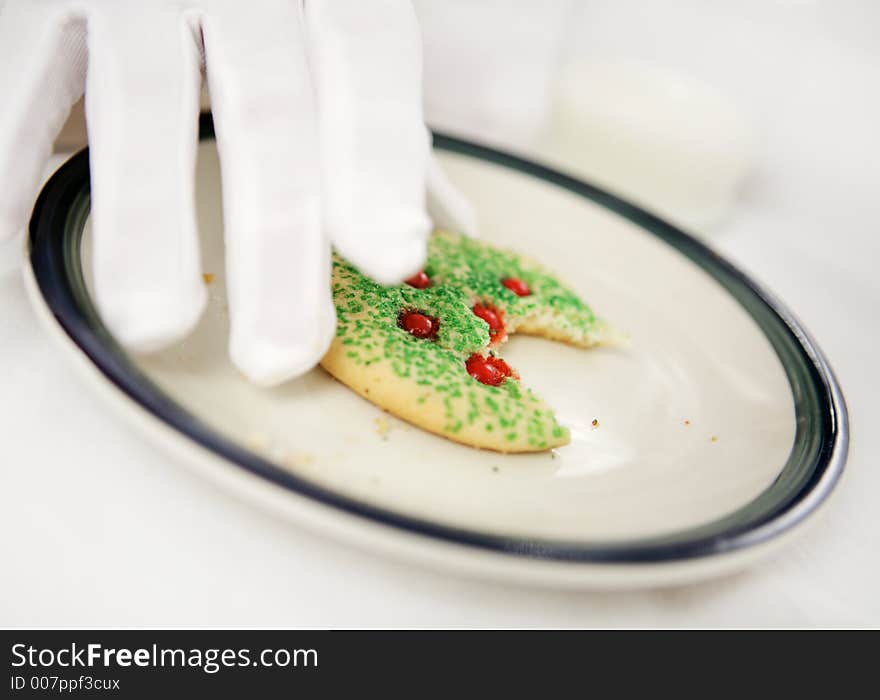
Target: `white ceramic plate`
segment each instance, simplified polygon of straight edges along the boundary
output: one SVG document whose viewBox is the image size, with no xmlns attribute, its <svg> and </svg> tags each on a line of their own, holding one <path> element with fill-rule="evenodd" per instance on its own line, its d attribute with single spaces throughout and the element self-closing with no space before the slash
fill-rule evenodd
<svg viewBox="0 0 880 700">
<path fill-rule="evenodd" d="M 193 336 L 161 354 L 142 359 L 124 353 L 102 325 L 91 303 L 87 155 L 77 156 L 46 184 L 31 225 L 31 287 L 37 307 L 92 381 L 140 426 L 189 463 L 265 505 L 330 533 L 414 559 L 480 574 L 555 585 L 611 587 L 671 583 L 714 575 L 744 565 L 786 538 L 827 496 L 843 469 L 847 442 L 846 415 L 838 387 L 819 351 L 789 314 L 737 270 L 696 241 L 654 217 L 588 185 L 509 156 L 444 137 L 436 142 L 450 176 L 478 205 L 485 239 L 532 254 L 564 276 L 600 314 L 633 336 L 629 349 L 583 351 L 540 339 L 513 337 L 504 353 L 572 431 L 572 444 L 550 453 L 508 456 L 466 448 L 426 433 L 378 410 L 318 369 L 278 389 L 261 389 L 244 382 L 228 361 L 219 168 L 209 120 L 204 120 L 196 191 L 205 271 L 214 275 L 208 312 Z"/>
</svg>

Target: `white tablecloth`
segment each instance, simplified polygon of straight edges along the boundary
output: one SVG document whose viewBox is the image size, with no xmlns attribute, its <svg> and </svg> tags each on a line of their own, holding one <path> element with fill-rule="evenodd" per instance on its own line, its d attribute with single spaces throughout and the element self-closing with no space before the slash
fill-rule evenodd
<svg viewBox="0 0 880 700">
<path fill-rule="evenodd" d="M 791 547 L 752 570 L 728 579 L 672 590 L 617 594 L 558 593 L 514 588 L 451 577 L 393 562 L 300 531 L 224 494 L 171 461 L 117 419 L 83 383 L 40 328 L 26 300 L 13 248 L 0 248 L 0 559 L 0 625 L 179 626 L 722 626 L 880 625 L 880 438 L 878 348 L 880 344 L 880 185 L 876 54 L 863 53 L 877 42 L 866 33 L 863 42 L 841 57 L 836 73 L 821 84 L 838 89 L 830 96 L 817 96 L 799 74 L 784 86 L 791 98 L 773 109 L 780 117 L 765 130 L 772 148 L 730 224 L 713 235 L 711 242 L 780 295 L 811 329 L 839 375 L 851 411 L 853 440 L 845 478 L 818 523 Z M 803 119 L 825 127 L 807 139 Z"/>
</svg>

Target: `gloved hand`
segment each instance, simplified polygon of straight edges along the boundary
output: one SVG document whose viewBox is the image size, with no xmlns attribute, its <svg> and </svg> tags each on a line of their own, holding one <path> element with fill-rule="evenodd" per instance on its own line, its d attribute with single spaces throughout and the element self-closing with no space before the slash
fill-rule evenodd
<svg viewBox="0 0 880 700">
<path fill-rule="evenodd" d="M 429 179 L 443 199 L 435 208 L 459 226 L 472 226 L 469 208 L 429 162 L 430 141 L 421 118 L 421 37 L 408 0 L 7 0 L 0 14 L 0 239 L 25 226 L 46 158 L 70 108 L 85 90 L 91 159 L 95 294 L 103 319 L 119 340 L 136 351 L 153 351 L 181 338 L 195 326 L 207 300 L 200 267 L 193 188 L 201 76 L 207 74 L 222 169 L 232 360 L 252 381 L 270 385 L 307 371 L 320 359 L 333 337 L 335 320 L 329 285 L 330 245 L 380 283 L 394 284 L 420 269 L 431 224 L 426 214 L 426 183 Z"/>
</svg>

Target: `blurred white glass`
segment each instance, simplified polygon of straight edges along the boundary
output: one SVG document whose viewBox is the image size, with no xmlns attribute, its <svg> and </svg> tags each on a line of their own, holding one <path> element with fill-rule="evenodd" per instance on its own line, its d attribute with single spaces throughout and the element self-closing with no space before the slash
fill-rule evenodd
<svg viewBox="0 0 880 700">
<path fill-rule="evenodd" d="M 566 34 L 577 4 L 571 0 L 414 0 L 424 39 L 426 117 L 431 126 L 488 143 L 510 147 L 520 147 L 533 143 L 545 126 L 552 106 L 553 80 L 559 68 L 564 51 Z"/>
<path fill-rule="evenodd" d="M 741 186 L 754 162 L 754 134 L 749 120 L 728 96 L 699 80 L 639 62 L 574 60 L 567 65 L 559 77 L 554 119 L 540 147 L 541 154 L 562 167 L 603 186 L 697 232 L 717 225 L 729 216 Z"/>
<path fill-rule="evenodd" d="M 832 221 L 840 210 L 864 217 L 874 216 L 879 169 L 877 116 L 880 111 L 880 53 L 875 32 L 880 23 L 880 4 L 871 0 L 674 0 L 582 0 L 557 3 L 538 0 L 416 0 L 425 33 L 427 113 L 432 124 L 486 142 L 519 150 L 590 178 L 701 233 L 716 230 L 745 202 Z"/>
<path fill-rule="evenodd" d="M 639 8 L 630 4 L 621 12 L 610 3 L 561 0 L 416 0 L 425 42 L 425 98 L 427 118 L 433 127 L 545 159 L 606 186 L 688 226 L 702 229 L 725 218 L 752 159 L 752 136 L 748 121 L 724 95 L 697 80 L 635 62 L 596 59 L 586 39 L 592 22 L 607 24 L 606 46 L 626 46 L 630 39 L 629 22 L 639 22 Z"/>
</svg>

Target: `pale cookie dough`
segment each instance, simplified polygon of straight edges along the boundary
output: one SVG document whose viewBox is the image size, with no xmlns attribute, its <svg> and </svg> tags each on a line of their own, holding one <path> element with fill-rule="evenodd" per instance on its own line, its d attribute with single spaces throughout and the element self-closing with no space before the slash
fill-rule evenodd
<svg viewBox="0 0 880 700">
<path fill-rule="evenodd" d="M 469 446 L 507 452 L 536 452 L 568 444 L 569 434 L 544 401 L 521 383 L 514 369 L 505 377 L 506 366 L 497 351 L 511 332 L 530 333 L 587 348 L 613 339 L 610 330 L 572 291 L 536 263 L 521 255 L 449 232 L 435 231 L 429 242 L 428 258 L 424 272 L 398 287 L 384 287 L 367 278 L 341 258 L 333 258 L 333 294 L 338 320 L 337 336 L 321 364 L 333 376 L 376 405 L 424 429 Z M 487 319 L 497 328 L 492 333 Z"/>
</svg>

